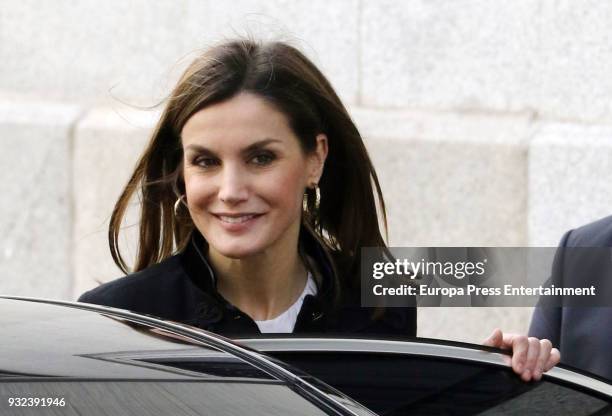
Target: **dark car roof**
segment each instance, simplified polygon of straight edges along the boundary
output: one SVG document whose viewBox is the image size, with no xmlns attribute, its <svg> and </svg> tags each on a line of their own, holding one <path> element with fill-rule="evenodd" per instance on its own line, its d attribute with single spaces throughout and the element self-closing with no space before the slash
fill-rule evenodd
<svg viewBox="0 0 612 416">
<path fill-rule="evenodd" d="M 41 377 L 71 377 L 105 379 L 163 379 L 192 378 L 196 375 L 177 371 L 172 372 L 149 363 L 152 359 L 197 353 L 199 357 L 210 356 L 211 360 L 238 360 L 234 356 L 186 337 L 182 338 L 170 332 L 149 326 L 125 316 L 114 314 L 111 309 L 82 307 L 9 299 L 0 299 L 0 315 L 2 323 L 2 353 L 0 357 L 0 371 L 6 374 Z M 270 379 L 270 375 L 260 372 L 260 378 Z M 202 373 L 199 377 L 215 377 Z M 156 320 L 149 320 L 153 325 Z"/>
<path fill-rule="evenodd" d="M 332 414 L 355 415 L 372 413 L 341 393 L 316 380 L 308 381 L 287 366 L 224 337 L 182 324 L 164 321 L 123 310 L 88 304 L 19 297 L 0 296 L 0 326 L 2 330 L 0 345 L 0 382 L 8 382 L 16 387 L 22 383 L 29 392 L 31 382 L 44 389 L 44 382 L 57 381 L 72 383 L 80 381 L 142 382 L 147 381 L 185 386 L 175 381 L 204 381 L 208 392 L 219 391 L 218 404 L 228 403 L 240 407 L 250 399 L 259 400 L 278 411 L 297 406 L 296 393 L 304 398 L 300 408 L 308 414 L 313 414 L 314 404 Z M 243 400 L 232 399 L 225 389 L 244 392 Z M 227 387 L 222 389 L 220 382 Z M 117 386 L 121 384 L 106 383 Z"/>
</svg>

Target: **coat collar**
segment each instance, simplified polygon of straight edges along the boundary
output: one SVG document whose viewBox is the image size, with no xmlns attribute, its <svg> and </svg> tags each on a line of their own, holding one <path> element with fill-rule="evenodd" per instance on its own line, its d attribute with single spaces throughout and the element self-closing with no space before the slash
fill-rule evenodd
<svg viewBox="0 0 612 416">
<path fill-rule="evenodd" d="M 207 329 L 215 330 L 214 326 L 220 324 L 229 315 L 236 317 L 244 314 L 224 299 L 216 289 L 217 281 L 214 271 L 206 255 L 208 244 L 204 237 L 195 229 L 187 246 L 179 255 L 183 266 L 189 278 L 201 291 L 201 298 L 198 302 L 195 321 L 197 326 Z M 319 320 L 320 316 L 330 315 L 331 310 L 337 306 L 340 293 L 339 288 L 340 282 L 336 267 L 330 253 L 324 244 L 308 226 L 302 225 L 300 232 L 298 249 L 301 257 L 313 275 L 317 284 L 317 296 L 307 296 L 304 307 L 314 320 Z"/>
</svg>

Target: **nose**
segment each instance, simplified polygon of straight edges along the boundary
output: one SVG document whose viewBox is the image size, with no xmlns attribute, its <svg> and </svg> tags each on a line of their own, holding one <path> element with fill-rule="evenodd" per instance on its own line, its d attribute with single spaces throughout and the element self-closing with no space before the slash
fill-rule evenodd
<svg viewBox="0 0 612 416">
<path fill-rule="evenodd" d="M 221 173 L 220 184 L 218 192 L 218 198 L 225 203 L 234 205 L 247 200 L 249 195 L 248 180 L 247 174 L 237 167 L 229 165 L 224 167 Z"/>
</svg>

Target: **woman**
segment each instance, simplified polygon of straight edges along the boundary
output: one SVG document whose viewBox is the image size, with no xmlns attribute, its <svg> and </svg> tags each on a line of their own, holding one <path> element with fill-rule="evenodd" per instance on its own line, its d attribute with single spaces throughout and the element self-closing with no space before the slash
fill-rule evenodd
<svg viewBox="0 0 612 416">
<path fill-rule="evenodd" d="M 336 332 L 387 335 L 416 335 L 416 310 L 412 308 L 361 308 L 359 288 L 359 247 L 380 247 L 386 250 L 377 215 L 376 198 L 386 230 L 385 206 L 377 177 L 359 133 L 336 93 L 321 72 L 299 51 L 283 43 L 260 44 L 254 41 L 240 40 L 221 44 L 204 53 L 190 65 L 173 91 L 150 142 L 115 207 L 109 230 L 110 247 L 115 262 L 126 274 L 129 270 L 118 248 L 119 229 L 129 202 L 138 191 L 141 195 L 141 222 L 135 274 L 110 282 L 82 295 L 80 301 L 119 307 L 193 325 L 226 335 L 266 332 Z M 558 354 L 547 341 L 502 334 L 498 329 L 485 344 L 513 349 L 513 368 L 527 380 L 535 378 L 558 362 Z"/>
</svg>

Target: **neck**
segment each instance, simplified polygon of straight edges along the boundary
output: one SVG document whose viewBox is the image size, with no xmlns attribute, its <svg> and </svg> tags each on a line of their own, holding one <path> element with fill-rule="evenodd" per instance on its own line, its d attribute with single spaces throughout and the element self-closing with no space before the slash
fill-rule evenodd
<svg viewBox="0 0 612 416">
<path fill-rule="evenodd" d="M 279 241 L 272 246 L 260 253 L 246 258 L 235 259 L 226 257 L 209 246 L 208 256 L 217 278 L 217 290 L 226 300 L 247 314 L 255 320 L 266 320 L 274 318 L 289 308 L 298 298 L 306 285 L 307 271 L 298 253 L 298 243 L 299 227 L 291 236 L 291 242 Z"/>
</svg>

